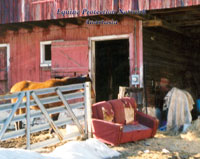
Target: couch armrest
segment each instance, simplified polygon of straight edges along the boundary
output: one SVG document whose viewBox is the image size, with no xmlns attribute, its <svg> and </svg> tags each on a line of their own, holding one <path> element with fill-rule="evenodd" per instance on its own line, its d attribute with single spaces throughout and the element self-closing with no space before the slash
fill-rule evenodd
<svg viewBox="0 0 200 159">
<path fill-rule="evenodd" d="M 92 122 L 92 127 L 93 135 L 97 138 L 103 142 L 107 143 L 108 144 L 114 145 L 118 145 L 119 143 L 123 128 L 123 126 L 122 124 L 114 123 L 98 119 L 94 119 L 93 117 Z"/>
<path fill-rule="evenodd" d="M 155 135 L 158 127 L 159 121 L 155 118 L 141 112 L 137 111 L 136 114 L 136 121 L 137 121 L 141 124 L 146 126 L 150 128 L 152 128 L 153 132 L 152 130 L 152 137 Z"/>
</svg>

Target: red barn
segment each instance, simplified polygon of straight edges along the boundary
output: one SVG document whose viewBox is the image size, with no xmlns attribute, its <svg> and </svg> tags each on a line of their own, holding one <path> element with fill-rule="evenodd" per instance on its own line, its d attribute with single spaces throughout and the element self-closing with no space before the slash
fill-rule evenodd
<svg viewBox="0 0 200 159">
<path fill-rule="evenodd" d="M 0 94 L 8 92 L 10 87 L 15 83 L 23 80 L 44 81 L 50 78 L 69 76 L 76 76 L 84 74 L 89 74 L 93 81 L 93 85 L 97 93 L 97 100 L 106 100 L 110 98 L 116 98 L 119 86 L 131 86 L 135 82 L 132 80 L 133 74 L 140 78 L 133 86 L 144 88 L 143 80 L 145 84 L 149 101 L 149 104 L 155 105 L 155 100 L 158 96 L 155 93 L 155 86 L 163 85 L 162 81 L 169 81 L 175 86 L 187 86 L 196 98 L 200 95 L 199 72 L 199 67 L 200 11 L 200 0 L 96 0 L 92 1 L 78 0 L 2 0 L 0 3 Z"/>
</svg>

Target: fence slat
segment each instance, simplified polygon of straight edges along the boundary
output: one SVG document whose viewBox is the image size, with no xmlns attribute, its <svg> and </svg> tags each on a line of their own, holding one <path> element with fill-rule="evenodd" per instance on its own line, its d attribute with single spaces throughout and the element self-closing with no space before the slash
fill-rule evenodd
<svg viewBox="0 0 200 159">
<path fill-rule="evenodd" d="M 15 138 L 20 136 L 24 136 L 26 133 L 25 129 L 21 129 L 16 131 L 10 132 L 8 132 L 4 134 L 1 140 L 2 141 L 12 138 Z"/>
<path fill-rule="evenodd" d="M 38 89 L 33 91 L 37 94 L 35 95 L 44 95 L 45 94 L 54 93 L 56 88 L 62 89 L 60 90 L 63 92 L 72 91 L 79 90 L 84 88 L 83 85 L 84 84 L 75 84 L 71 85 L 65 86 L 54 87 L 43 89 Z"/>
<path fill-rule="evenodd" d="M 49 114 L 53 114 L 62 112 L 66 111 L 66 107 L 64 106 L 59 106 L 61 107 L 57 107 L 46 109 L 48 113 Z M 14 116 L 11 122 L 12 123 L 14 123 L 18 121 L 23 121 L 21 120 L 25 121 L 26 117 L 26 116 L 27 115 L 24 114 L 20 115 Z M 84 102 L 80 102 L 76 103 L 70 104 L 70 108 L 73 109 L 80 108 L 84 108 Z M 41 117 L 42 113 L 41 110 L 37 110 L 36 112 L 32 112 L 30 113 L 31 117 L 31 119 L 32 119 L 36 118 Z M 5 120 L 1 120 L 0 122 L 0 126 L 2 123 L 3 125 L 6 119 Z"/>
<path fill-rule="evenodd" d="M 50 146 L 58 143 L 61 141 L 57 138 L 52 138 L 54 139 L 50 139 L 39 143 L 36 143 L 31 145 L 31 149 L 38 149 L 46 146 Z M 63 141 L 65 141 L 69 139 L 70 138 L 76 137 L 80 135 L 80 133 L 79 132 L 75 132 L 75 133 L 64 136 Z"/>
<path fill-rule="evenodd" d="M 76 117 L 72 110 L 71 110 L 69 105 L 68 102 L 67 102 L 62 94 L 62 93 L 59 89 L 59 87 L 56 91 L 61 100 L 64 104 L 65 105 L 67 110 L 69 113 L 71 117 L 77 126 L 78 128 L 80 133 L 83 134 L 84 134 L 84 131 Z"/>
<path fill-rule="evenodd" d="M 57 96 L 49 96 L 51 97 L 40 98 L 41 103 L 44 104 L 49 104 L 55 102 L 59 102 L 60 100 L 61 99 Z M 79 98 L 83 98 L 84 96 L 84 92 L 75 92 L 77 93 L 72 93 L 64 95 L 64 96 L 66 100 L 71 100 Z M 6 104 L 2 104 L 0 108 L 0 112 L 1 111 L 11 110 L 14 104 L 12 103 L 8 103 Z M 32 106 L 37 105 L 34 100 L 30 100 L 30 106 Z M 24 108 L 26 107 L 26 103 L 21 103 L 19 108 Z"/>
<path fill-rule="evenodd" d="M 30 92 L 28 91 L 27 90 L 26 95 L 27 99 L 26 97 L 27 100 L 26 105 L 27 103 L 26 108 L 26 145 L 27 147 L 25 148 L 30 149 Z"/>
<path fill-rule="evenodd" d="M 49 124 L 41 124 L 43 125 L 33 126 L 31 129 L 31 133 L 34 133 L 40 131 L 46 130 L 50 128 L 51 128 Z M 72 119 L 70 118 L 68 118 L 64 120 L 55 121 L 55 123 L 58 127 L 63 126 L 67 124 L 69 124 L 73 123 Z M 77 119 L 80 120 L 84 119 L 84 116 L 78 116 Z"/>
<path fill-rule="evenodd" d="M 12 98 L 18 98 L 18 94 L 20 93 L 14 93 L 12 94 L 0 95 L 0 100 L 10 100 Z"/>
<path fill-rule="evenodd" d="M 10 123 L 13 117 L 21 102 L 24 96 L 24 92 L 23 92 L 21 93 L 20 93 L 19 97 L 13 108 L 11 113 L 7 120 L 6 120 L 2 129 L 0 133 L 0 138 L 1 140 Z"/>
</svg>

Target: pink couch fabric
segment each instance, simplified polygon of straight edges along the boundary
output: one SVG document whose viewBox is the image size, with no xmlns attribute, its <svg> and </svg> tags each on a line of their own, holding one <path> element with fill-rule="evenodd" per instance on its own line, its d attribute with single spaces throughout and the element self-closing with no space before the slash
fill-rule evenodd
<svg viewBox="0 0 200 159">
<path fill-rule="evenodd" d="M 134 98 L 125 97 L 125 98 L 107 101 L 108 102 L 105 101 L 97 103 L 92 106 L 92 126 L 93 136 L 98 139 L 105 143 L 113 145 L 118 145 L 122 143 L 130 142 L 144 139 L 153 137 L 156 133 L 158 126 L 158 121 L 157 119 L 136 110 L 137 106 L 135 101 Z M 129 105 L 134 108 L 134 120 L 131 124 L 126 124 L 125 117 L 124 107 Z M 113 122 L 104 121 L 103 118 L 102 107 L 109 110 L 114 112 L 114 118 Z"/>
</svg>

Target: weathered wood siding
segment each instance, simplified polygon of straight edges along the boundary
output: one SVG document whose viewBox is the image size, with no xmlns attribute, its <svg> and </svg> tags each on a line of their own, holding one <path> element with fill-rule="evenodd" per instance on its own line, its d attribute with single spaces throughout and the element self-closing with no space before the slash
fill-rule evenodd
<svg viewBox="0 0 200 159">
<path fill-rule="evenodd" d="M 155 99 L 155 95 L 152 89 L 152 79 L 159 84 L 161 78 L 165 78 L 169 79 L 171 87 L 177 86 L 176 87 L 185 89 L 192 93 L 193 97 L 195 98 L 199 96 L 199 82 L 200 77 L 199 73 L 200 63 L 199 64 L 200 56 L 198 55 L 199 45 L 194 42 L 193 40 L 175 33 L 170 32 L 163 29 L 151 29 L 143 28 L 143 42 L 144 58 L 144 62 L 146 70 L 146 76 L 148 95 L 150 105 L 154 105 Z"/>
<path fill-rule="evenodd" d="M 10 73 L 9 83 L 12 85 L 17 82 L 23 80 L 43 81 L 49 79 L 51 76 L 51 67 L 40 67 L 40 41 L 62 40 L 66 41 L 81 40 L 88 40 L 88 37 L 112 35 L 130 34 L 134 35 L 134 27 L 136 22 L 137 42 L 138 47 L 137 50 L 137 54 L 141 54 L 140 56 L 137 56 L 138 60 L 139 61 L 143 62 L 141 58 L 142 47 L 142 38 L 141 29 L 142 29 L 140 21 L 136 21 L 131 18 L 125 18 L 116 25 L 94 25 L 84 24 L 80 26 L 69 24 L 65 27 L 51 26 L 47 29 L 36 27 L 31 32 L 25 29 L 21 29 L 17 32 L 12 31 L 8 31 L 4 36 L 0 36 L 0 43 L 10 43 L 10 70 L 9 75 Z M 132 49 L 132 58 L 134 58 L 134 49 Z M 132 68 L 136 65 L 133 62 Z M 138 62 L 138 67 L 140 67 L 140 62 Z M 133 42 L 135 37 L 133 36 Z M 87 59 L 89 56 L 87 54 Z M 130 70 L 135 70 L 134 68 Z"/>
<path fill-rule="evenodd" d="M 116 11 L 120 8 L 125 11 L 130 10 L 145 10 L 160 9 L 169 8 L 184 7 L 191 6 L 200 5 L 200 0 L 88 0 L 90 1 L 84 0 L 0 0 L 0 24 L 22 22 L 33 21 L 44 20 L 64 18 L 73 17 L 84 16 L 88 15 L 80 13 L 79 15 L 75 14 L 70 14 L 63 16 L 61 14 L 57 14 L 57 9 L 64 10 L 71 10 L 78 11 L 82 12 L 83 9 L 87 8 L 88 11 L 96 10 L 97 11 L 101 11 L 106 10 L 110 11 L 114 10 Z"/>
</svg>

